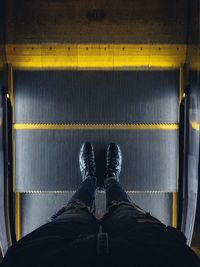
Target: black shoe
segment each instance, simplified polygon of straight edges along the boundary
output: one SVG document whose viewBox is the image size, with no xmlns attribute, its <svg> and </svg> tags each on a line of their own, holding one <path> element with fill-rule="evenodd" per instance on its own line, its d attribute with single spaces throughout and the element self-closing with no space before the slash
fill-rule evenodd
<svg viewBox="0 0 200 267">
<path fill-rule="evenodd" d="M 82 176 L 83 180 L 84 180 L 90 176 L 95 177 L 96 177 L 96 167 L 95 160 L 94 149 L 93 145 L 89 142 L 85 142 L 81 147 L 79 155 L 79 161 L 80 169 Z"/>
<path fill-rule="evenodd" d="M 105 181 L 109 178 L 113 178 L 117 180 L 119 183 L 119 176 L 121 171 L 122 159 L 122 155 L 121 150 L 119 146 L 120 145 L 114 144 L 116 143 L 112 143 L 108 146 L 107 150 L 106 161 L 106 176 Z"/>
</svg>

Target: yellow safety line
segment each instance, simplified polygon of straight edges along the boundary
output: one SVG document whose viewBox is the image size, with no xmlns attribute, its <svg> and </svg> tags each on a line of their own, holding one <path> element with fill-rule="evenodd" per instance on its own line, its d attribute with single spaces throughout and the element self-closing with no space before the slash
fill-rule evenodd
<svg viewBox="0 0 200 267">
<path fill-rule="evenodd" d="M 70 68 L 74 69 L 95 68 L 111 69 L 120 68 L 144 67 L 167 68 L 178 68 L 185 63 L 186 48 L 186 44 L 6 44 L 6 54 L 8 63 L 13 65 L 14 68 Z"/>
<path fill-rule="evenodd" d="M 13 126 L 15 130 L 178 130 L 179 127 L 178 124 L 14 124 Z"/>
<path fill-rule="evenodd" d="M 21 233 L 20 218 L 20 194 L 19 192 L 15 192 L 15 225 L 16 239 L 19 240 L 20 238 Z"/>
<path fill-rule="evenodd" d="M 173 192 L 172 195 L 172 226 L 176 228 L 177 226 L 177 192 Z"/>
<path fill-rule="evenodd" d="M 200 131 L 200 124 L 199 123 L 194 121 L 190 121 L 190 124 L 191 128 L 197 131 Z"/>
</svg>

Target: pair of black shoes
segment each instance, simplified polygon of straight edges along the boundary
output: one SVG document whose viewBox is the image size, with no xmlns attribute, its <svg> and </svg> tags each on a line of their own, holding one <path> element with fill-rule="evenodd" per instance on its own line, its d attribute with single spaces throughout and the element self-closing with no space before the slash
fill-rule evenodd
<svg viewBox="0 0 200 267">
<path fill-rule="evenodd" d="M 119 183 L 119 176 L 121 171 L 122 159 L 121 149 L 120 149 L 119 145 L 112 143 L 111 142 L 107 149 L 106 158 L 106 166 L 105 179 L 102 181 L 96 183 L 100 186 L 98 187 L 104 187 L 106 180 L 112 178 L 116 179 Z M 80 168 L 83 179 L 84 180 L 91 176 L 93 177 L 97 177 L 96 169 L 95 156 L 94 149 L 93 145 L 89 142 L 87 142 L 82 145 L 79 155 L 79 160 Z"/>
</svg>

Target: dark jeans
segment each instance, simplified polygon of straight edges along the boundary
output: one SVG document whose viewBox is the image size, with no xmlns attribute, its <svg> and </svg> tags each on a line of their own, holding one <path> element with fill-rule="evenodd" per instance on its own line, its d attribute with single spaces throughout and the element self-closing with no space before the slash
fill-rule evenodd
<svg viewBox="0 0 200 267">
<path fill-rule="evenodd" d="M 79 227 L 78 234 L 95 234 L 99 233 L 99 227 L 101 224 L 100 231 L 101 231 L 110 235 L 122 235 L 128 232 L 132 229 L 134 224 L 143 223 L 147 223 L 155 225 L 164 226 L 160 221 L 153 217 L 148 213 L 144 211 L 139 207 L 133 203 L 131 201 L 126 193 L 118 182 L 114 179 L 108 179 L 105 187 L 106 193 L 106 205 L 107 211 L 103 218 L 100 221 L 96 219 L 93 213 L 94 209 L 94 197 L 96 186 L 96 177 L 90 177 L 82 182 L 78 189 L 72 197 L 67 205 L 52 216 L 51 220 L 51 224 L 55 224 L 61 222 L 74 222 L 78 223 Z M 72 230 L 77 234 L 77 229 Z"/>
<path fill-rule="evenodd" d="M 108 179 L 105 186 L 107 200 L 106 204 L 107 208 L 107 212 L 101 220 L 97 220 L 93 213 L 94 201 L 94 195 L 96 187 L 96 177 L 90 177 L 80 184 L 80 186 L 70 200 L 68 204 L 52 216 L 51 222 L 47 223 L 21 239 L 9 249 L 2 263 L 2 267 L 18 266 L 41 267 L 54 267 L 56 266 L 63 267 L 67 265 L 76 267 L 85 266 L 103 266 L 107 267 L 120 266 L 130 266 L 131 261 L 134 266 L 166 267 L 170 266 L 195 267 L 199 266 L 199 262 L 196 256 L 189 247 L 185 245 L 185 236 L 171 227 L 167 227 L 158 220 L 147 213 L 131 202 L 129 198 L 118 182 L 113 179 Z"/>
</svg>

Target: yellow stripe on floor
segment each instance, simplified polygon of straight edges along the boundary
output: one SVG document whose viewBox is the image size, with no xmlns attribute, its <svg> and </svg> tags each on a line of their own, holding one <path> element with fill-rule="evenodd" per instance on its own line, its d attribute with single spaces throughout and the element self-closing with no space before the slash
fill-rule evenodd
<svg viewBox="0 0 200 267">
<path fill-rule="evenodd" d="M 177 124 L 14 124 L 13 126 L 15 130 L 177 130 L 179 129 L 179 125 Z"/>
<path fill-rule="evenodd" d="M 190 123 L 191 128 L 197 131 L 200 131 L 200 124 L 198 122 L 192 121 Z"/>
<path fill-rule="evenodd" d="M 19 192 L 15 192 L 15 226 L 16 238 L 17 242 L 20 238 L 21 233 L 20 218 L 20 194 Z"/>
<path fill-rule="evenodd" d="M 173 192 L 172 195 L 172 226 L 176 228 L 177 226 L 177 194 L 178 194 L 177 192 Z"/>
</svg>

